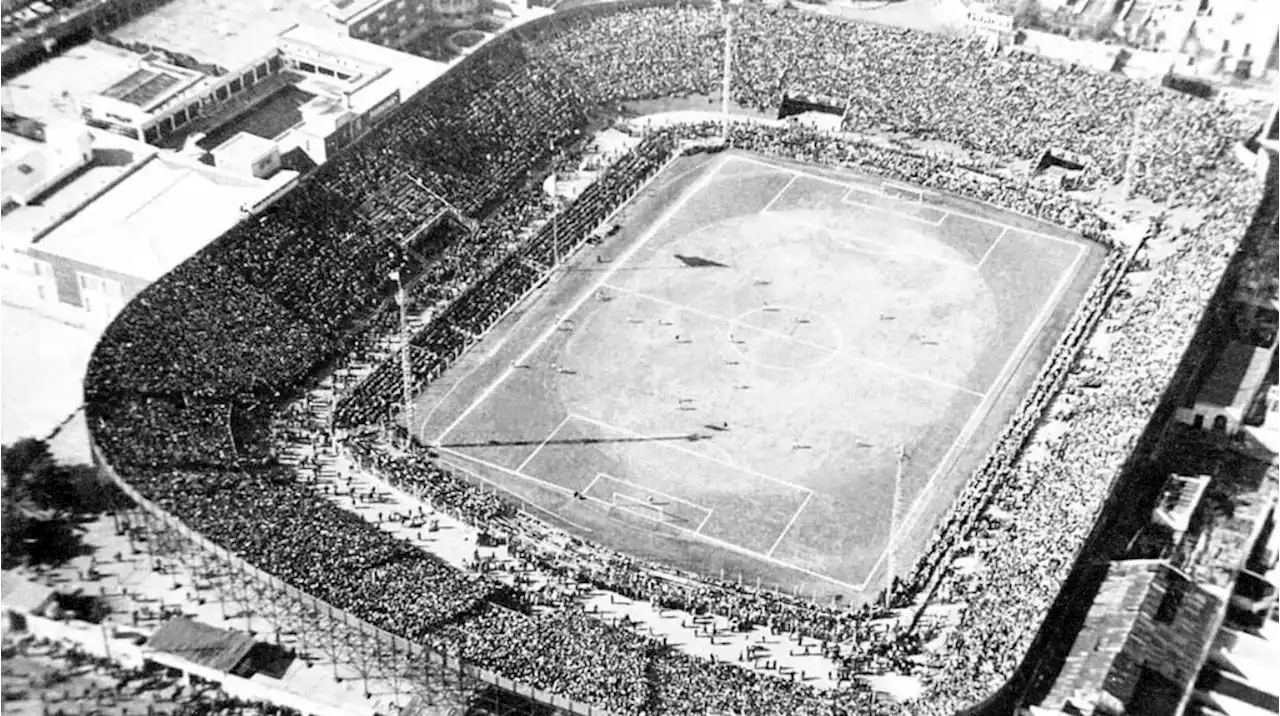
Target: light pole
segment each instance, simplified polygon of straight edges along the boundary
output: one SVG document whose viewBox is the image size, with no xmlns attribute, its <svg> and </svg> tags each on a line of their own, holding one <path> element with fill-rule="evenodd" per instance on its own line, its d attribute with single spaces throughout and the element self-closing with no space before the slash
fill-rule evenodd
<svg viewBox="0 0 1280 716">
<path fill-rule="evenodd" d="M 729 133 L 731 80 L 732 44 L 732 11 L 729 3 L 722 0 L 721 4 L 725 33 L 725 43 L 723 51 L 722 104 L 722 136 L 727 140 Z"/>
<path fill-rule="evenodd" d="M 397 286 L 396 298 L 399 309 L 400 332 L 401 342 L 400 354 L 401 358 L 403 412 L 406 423 L 406 436 L 404 446 L 407 450 L 412 443 L 412 432 L 414 428 L 414 412 L 412 380 L 412 366 L 410 350 L 410 333 L 408 317 L 408 300 L 400 271 L 396 269 L 391 275 Z"/>
<path fill-rule="evenodd" d="M 904 445 L 899 444 L 891 507 L 891 522 L 886 556 L 887 560 L 887 582 L 884 590 L 886 610 L 890 607 L 895 576 L 895 552 L 901 497 L 901 482 L 903 467 L 907 459 Z"/>
</svg>

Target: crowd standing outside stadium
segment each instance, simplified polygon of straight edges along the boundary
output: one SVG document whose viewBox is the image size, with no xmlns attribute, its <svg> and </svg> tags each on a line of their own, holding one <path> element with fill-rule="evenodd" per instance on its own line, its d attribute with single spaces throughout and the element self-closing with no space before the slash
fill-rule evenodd
<svg viewBox="0 0 1280 716">
<path fill-rule="evenodd" d="M 300 410 L 275 407 L 310 384 L 312 368 L 337 361 L 342 392 L 333 421 L 346 431 L 391 418 L 403 391 L 401 366 L 391 359 L 353 387 L 353 366 L 383 355 L 397 324 L 388 276 L 412 276 L 409 301 L 425 318 L 411 342 L 411 378 L 430 381 L 542 278 L 540 271 L 583 241 L 686 141 L 720 133 L 719 123 L 654 132 L 541 230 L 524 230 L 552 210 L 525 175 L 578 143 L 594 109 L 636 99 L 714 92 L 720 82 L 722 19 L 715 8 L 666 6 L 635 9 L 589 9 L 493 42 L 272 208 L 236 227 L 129 305 L 96 349 L 85 384 L 93 435 L 106 460 L 154 505 L 271 574 L 374 625 L 534 686 L 625 714 L 692 713 L 811 714 L 896 712 L 860 683 L 836 694 L 674 651 L 659 641 L 593 619 L 571 604 L 535 611 L 530 595 L 486 577 L 462 572 L 327 502 L 275 459 L 283 442 L 334 440 Z M 645 576 L 648 565 L 594 547 L 552 559 L 510 505 L 436 467 L 422 453 L 396 459 L 350 440 L 356 459 L 477 526 L 501 522 L 523 559 L 639 597 L 835 642 L 852 638 L 861 646 L 848 660 L 853 671 L 916 670 L 929 680 L 926 695 L 910 712 L 947 714 L 992 694 L 1022 661 L 1100 511 L 1119 470 L 1147 422 L 1257 205 L 1258 189 L 1244 169 L 1229 161 L 1228 142 L 1242 134 L 1241 119 L 1224 107 L 1031 57 L 993 55 L 981 44 L 785 11 L 742 6 L 733 12 L 734 100 L 755 109 L 775 106 L 785 90 L 851 98 L 845 126 L 944 141 L 992 158 L 978 167 L 799 128 L 734 125 L 726 139 L 740 149 L 861 170 L 1015 209 L 1108 243 L 1109 228 L 1082 198 L 987 170 L 1064 144 L 1090 160 L 1081 180 L 1086 189 L 1118 181 L 1132 148 L 1143 153 L 1132 191 L 1153 201 L 1195 206 L 1204 221 L 1181 229 L 1157 220 L 1155 234 L 1177 233 L 1173 252 L 1153 267 L 1149 291 L 1112 298 L 1129 254 L 1118 246 L 1071 339 L 1051 358 L 1039 385 L 937 533 L 936 543 L 896 596 L 901 603 L 935 582 L 934 601 L 967 602 L 960 624 L 921 668 L 915 635 L 875 638 L 864 628 L 871 614 L 834 610 L 710 580 L 680 589 Z M 480 223 L 476 232 L 407 246 L 399 238 L 413 217 L 376 188 L 406 172 L 441 201 Z M 1070 427 L 1048 462 L 1020 461 L 1023 443 L 1049 404 L 1070 406 Z M 1118 336 L 1090 379 L 1070 369 L 1089 330 L 1099 318 Z M 962 553 L 978 560 L 979 571 L 951 571 L 949 559 Z"/>
</svg>

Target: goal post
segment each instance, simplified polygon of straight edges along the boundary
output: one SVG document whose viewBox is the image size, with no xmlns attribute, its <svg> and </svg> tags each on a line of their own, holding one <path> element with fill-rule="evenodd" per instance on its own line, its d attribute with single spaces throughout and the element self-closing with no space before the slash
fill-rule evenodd
<svg viewBox="0 0 1280 716">
<path fill-rule="evenodd" d="M 662 523 L 667 522 L 664 505 L 652 503 L 647 500 L 631 496 L 624 493 L 612 492 L 612 504 L 616 507 L 620 507 L 647 519 Z"/>
</svg>

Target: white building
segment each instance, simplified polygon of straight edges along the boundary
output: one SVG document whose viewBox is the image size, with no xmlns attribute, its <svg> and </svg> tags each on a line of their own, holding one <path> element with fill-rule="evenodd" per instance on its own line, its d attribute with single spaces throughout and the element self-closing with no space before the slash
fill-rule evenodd
<svg viewBox="0 0 1280 716">
<path fill-rule="evenodd" d="M 97 151 L 105 158 L 91 160 L 73 180 L 63 182 L 37 206 L 17 207 L 6 214 L 0 234 L 4 249 L 5 301 L 28 307 L 60 321 L 86 327 L 104 327 L 134 295 L 208 244 L 249 213 L 255 212 L 297 183 L 297 172 L 281 171 L 266 180 L 220 169 L 119 138 L 101 135 L 111 148 Z M 121 143 L 132 145 L 132 151 L 120 148 Z"/>
</svg>

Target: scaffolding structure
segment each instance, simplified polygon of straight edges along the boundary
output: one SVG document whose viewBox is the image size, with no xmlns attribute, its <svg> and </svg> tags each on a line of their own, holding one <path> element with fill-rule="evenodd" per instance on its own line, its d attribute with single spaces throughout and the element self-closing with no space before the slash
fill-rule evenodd
<svg viewBox="0 0 1280 716">
<path fill-rule="evenodd" d="M 92 445 L 95 459 L 111 495 L 117 487 L 131 502 L 115 499 L 111 509 L 118 534 L 127 536 L 136 553 L 141 553 L 161 573 L 177 574 L 167 566 L 174 562 L 193 575 L 192 588 L 203 603 L 216 602 L 229 626 L 243 619 L 244 630 L 259 640 L 293 651 L 309 665 L 327 663 L 336 682 L 360 682 L 366 699 L 393 704 L 401 716 L 612 716 L 610 712 L 512 681 L 466 661 L 396 636 L 279 580 L 206 539 L 138 493 L 104 462 L 96 445 Z"/>
</svg>

